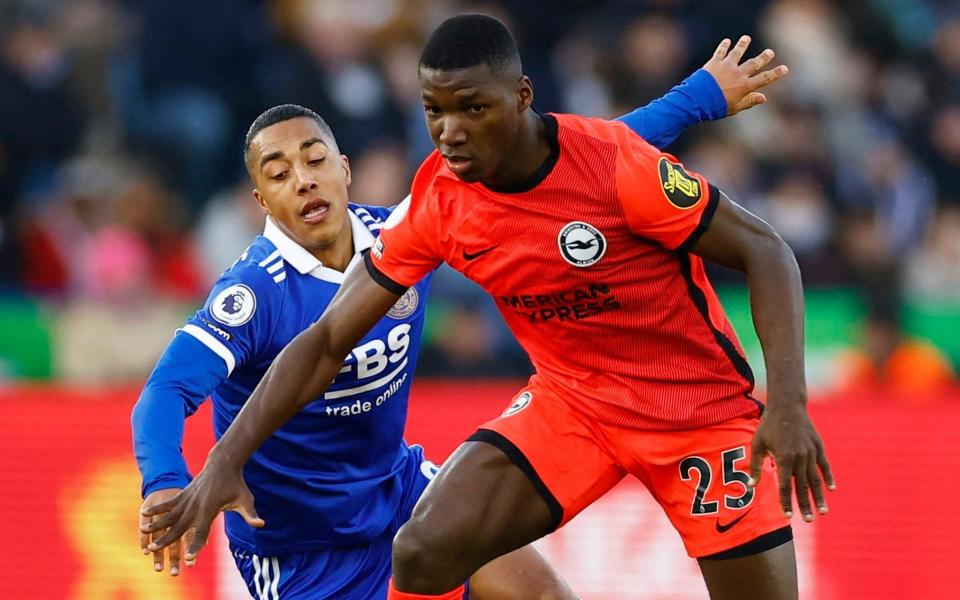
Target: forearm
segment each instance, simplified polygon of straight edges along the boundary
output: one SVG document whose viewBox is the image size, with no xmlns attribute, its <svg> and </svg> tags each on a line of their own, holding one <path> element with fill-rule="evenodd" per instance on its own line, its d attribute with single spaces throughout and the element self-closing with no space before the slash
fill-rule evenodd
<svg viewBox="0 0 960 600">
<path fill-rule="evenodd" d="M 190 475 L 181 451 L 185 420 L 183 404 L 163 397 L 167 395 L 149 385 L 144 390 L 133 410 L 131 417 L 134 451 L 138 466 L 142 476 L 141 493 L 143 497 L 158 489 L 184 487 L 190 482 Z"/>
<path fill-rule="evenodd" d="M 794 407 L 803 407 L 806 403 L 806 387 L 804 369 L 804 301 L 800 271 L 793 253 L 787 244 L 770 230 L 754 247 L 745 265 L 753 321 L 763 352 L 767 376 L 768 408 L 772 410 Z"/>
<path fill-rule="evenodd" d="M 211 453 L 222 457 L 239 468 L 273 433 L 310 402 L 320 397 L 338 373 L 349 348 L 340 352 L 332 347 L 325 329 L 318 324 L 301 333 L 280 353 L 230 426 L 215 446 Z"/>
<path fill-rule="evenodd" d="M 131 415 L 131 424 L 135 457 L 142 476 L 142 496 L 160 489 L 185 486 L 191 479 L 181 448 L 186 417 L 193 414 L 210 393 L 227 375 L 222 358 L 214 355 L 194 338 L 180 331 L 165 350 L 147 381 Z"/>
<path fill-rule="evenodd" d="M 714 77 L 704 69 L 699 69 L 663 96 L 638 109 L 617 118 L 652 145 L 661 149 L 669 145 L 687 128 L 703 121 L 722 119 L 728 114 L 726 100 Z"/>
</svg>

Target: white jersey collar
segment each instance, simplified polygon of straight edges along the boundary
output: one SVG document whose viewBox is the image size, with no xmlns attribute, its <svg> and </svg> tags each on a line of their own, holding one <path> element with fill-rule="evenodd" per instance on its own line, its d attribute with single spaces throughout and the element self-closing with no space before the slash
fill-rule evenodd
<svg viewBox="0 0 960 600">
<path fill-rule="evenodd" d="M 325 267 L 322 262 L 292 239 L 275 224 L 269 215 L 266 220 L 263 234 L 265 238 L 272 242 L 279 252 L 281 257 L 301 274 L 310 274 L 321 279 L 339 282 L 343 281 L 343 274 L 336 270 Z M 353 240 L 354 254 L 358 254 L 372 246 L 374 241 L 374 236 L 358 217 L 348 207 L 347 212 L 350 220 Z"/>
</svg>

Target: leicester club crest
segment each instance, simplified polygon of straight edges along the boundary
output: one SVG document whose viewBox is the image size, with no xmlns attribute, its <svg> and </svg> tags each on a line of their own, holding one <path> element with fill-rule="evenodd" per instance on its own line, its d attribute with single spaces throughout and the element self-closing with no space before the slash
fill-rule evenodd
<svg viewBox="0 0 960 600">
<path fill-rule="evenodd" d="M 417 309 L 419 301 L 419 297 L 415 287 L 410 287 L 397 301 L 387 313 L 387 316 L 394 319 L 403 319 L 413 314 Z"/>
</svg>

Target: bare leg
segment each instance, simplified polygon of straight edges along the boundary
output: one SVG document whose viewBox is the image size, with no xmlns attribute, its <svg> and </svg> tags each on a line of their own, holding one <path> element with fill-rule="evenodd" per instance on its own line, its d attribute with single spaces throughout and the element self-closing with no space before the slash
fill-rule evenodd
<svg viewBox="0 0 960 600">
<path fill-rule="evenodd" d="M 464 442 L 449 459 L 418 502 L 409 521 L 400 529 L 393 542 L 393 578 L 398 591 L 425 594 L 440 594 L 455 589 L 484 565 L 496 558 L 525 546 L 546 534 L 557 523 L 544 498 L 524 473 L 498 448 L 484 442 Z"/>
<path fill-rule="evenodd" d="M 469 592 L 470 600 L 576 600 L 575 596 L 569 587 L 555 572 L 543 556 L 532 546 L 527 546 L 496 559 L 480 568 L 469 580 Z"/>
<path fill-rule="evenodd" d="M 700 559 L 699 564 L 712 600 L 798 600 L 798 588 L 796 562 L 793 541 L 781 545 L 758 554 L 741 558 L 720 560 Z"/>
</svg>

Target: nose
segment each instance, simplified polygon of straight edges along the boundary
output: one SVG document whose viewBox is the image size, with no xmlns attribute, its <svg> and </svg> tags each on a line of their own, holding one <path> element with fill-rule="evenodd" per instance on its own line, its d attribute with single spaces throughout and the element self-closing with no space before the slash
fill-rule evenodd
<svg viewBox="0 0 960 600">
<path fill-rule="evenodd" d="M 467 140 L 467 135 L 466 130 L 462 125 L 459 119 L 455 115 L 445 116 L 442 123 L 442 127 L 439 138 L 441 144 L 448 147 L 452 147 L 464 144 Z"/>
<path fill-rule="evenodd" d="M 296 179 L 296 187 L 298 195 L 303 195 L 317 188 L 318 184 L 312 170 L 307 168 L 303 165 L 295 164 L 292 168 L 293 175 Z"/>
</svg>

